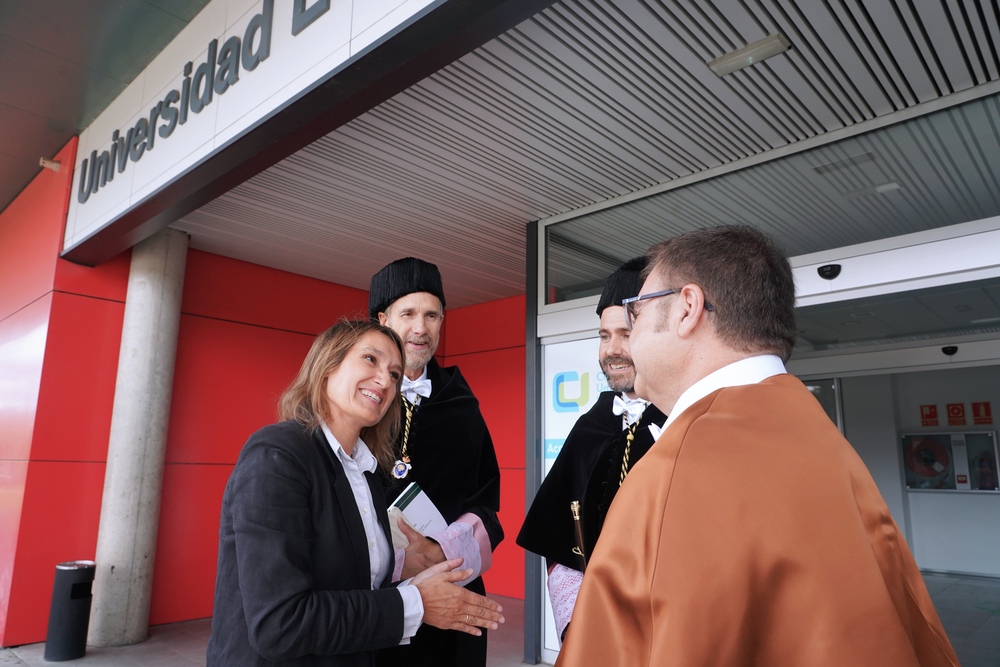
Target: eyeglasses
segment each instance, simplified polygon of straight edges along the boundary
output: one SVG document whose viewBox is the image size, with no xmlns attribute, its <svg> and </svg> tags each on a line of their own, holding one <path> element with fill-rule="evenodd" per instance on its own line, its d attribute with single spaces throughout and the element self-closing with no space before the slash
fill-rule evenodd
<svg viewBox="0 0 1000 667">
<path fill-rule="evenodd" d="M 655 298 L 666 296 L 678 293 L 681 290 L 675 289 L 668 289 L 647 294 L 624 299 L 622 301 L 622 305 L 625 310 L 625 317 L 626 327 L 631 330 L 638 316 L 640 302 Z M 705 310 L 710 312 L 714 310 L 714 306 L 706 301 L 704 305 Z"/>
</svg>

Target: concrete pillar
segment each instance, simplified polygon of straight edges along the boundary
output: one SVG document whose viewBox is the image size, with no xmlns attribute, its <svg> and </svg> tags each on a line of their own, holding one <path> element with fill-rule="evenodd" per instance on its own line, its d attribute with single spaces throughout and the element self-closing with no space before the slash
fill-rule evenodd
<svg viewBox="0 0 1000 667">
<path fill-rule="evenodd" d="M 138 643 L 147 638 L 165 452 L 188 239 L 187 234 L 166 228 L 133 248 L 126 301 L 97 546 L 94 594 L 88 642 L 96 646 L 114 646 Z"/>
</svg>

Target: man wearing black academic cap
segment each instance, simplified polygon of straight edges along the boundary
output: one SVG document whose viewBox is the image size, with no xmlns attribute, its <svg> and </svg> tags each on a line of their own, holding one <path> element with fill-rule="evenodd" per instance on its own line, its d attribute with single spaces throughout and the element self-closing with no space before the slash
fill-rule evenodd
<svg viewBox="0 0 1000 667">
<path fill-rule="evenodd" d="M 607 278 L 597 308 L 600 319 L 599 363 L 612 391 L 602 392 L 595 405 L 575 423 L 551 469 L 537 492 L 516 541 L 522 547 L 546 558 L 548 567 L 548 586 L 558 633 L 563 636 L 570 621 L 583 576 L 583 559 L 591 553 L 600 533 L 607 510 L 628 473 L 649 449 L 666 418 L 656 407 L 637 397 L 634 392 L 635 371 L 628 347 L 629 335 L 621 300 L 638 294 L 642 283 L 641 274 L 647 259 L 642 256 L 627 261 Z M 578 544 L 570 503 L 580 501 L 583 544 Z"/>
<path fill-rule="evenodd" d="M 504 537 L 498 517 L 500 491 L 500 475 L 493 444 L 477 400 L 457 367 L 441 367 L 434 358 L 444 317 L 445 298 L 440 275 L 436 265 L 411 257 L 392 262 L 373 276 L 370 287 L 369 315 L 398 332 L 405 346 L 406 365 L 401 394 L 404 420 L 396 447 L 397 462 L 385 486 L 389 505 L 409 483 L 416 481 L 441 512 L 448 525 L 446 530 L 425 537 L 401 522 L 400 528 L 409 541 L 407 548 L 397 550 L 394 580 L 408 578 L 437 562 L 458 557 L 464 558 L 463 568 L 473 568 L 474 575 L 462 585 L 482 595 L 486 592 L 480 575 L 491 566 L 492 552 Z M 378 665 L 482 667 L 486 664 L 486 633 L 478 637 L 459 632 L 442 630 L 423 625 L 408 645 L 381 651 L 378 656 Z"/>
</svg>

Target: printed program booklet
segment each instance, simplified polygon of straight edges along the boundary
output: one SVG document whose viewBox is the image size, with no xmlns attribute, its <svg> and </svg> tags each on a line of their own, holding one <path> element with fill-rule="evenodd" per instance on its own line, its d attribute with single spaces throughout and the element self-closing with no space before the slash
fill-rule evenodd
<svg viewBox="0 0 1000 667">
<path fill-rule="evenodd" d="M 388 509 L 389 520 L 392 534 L 393 548 L 406 548 L 408 541 L 398 526 L 398 520 L 401 516 L 410 526 L 425 536 L 442 531 L 447 528 L 447 523 L 438 509 L 416 482 L 412 482 L 399 495 Z"/>
</svg>

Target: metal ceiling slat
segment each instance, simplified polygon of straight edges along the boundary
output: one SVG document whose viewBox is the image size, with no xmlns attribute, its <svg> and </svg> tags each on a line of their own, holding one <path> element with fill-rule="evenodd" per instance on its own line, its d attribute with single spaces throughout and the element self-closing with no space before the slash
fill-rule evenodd
<svg viewBox="0 0 1000 667">
<path fill-rule="evenodd" d="M 914 222 L 914 232 L 939 226 L 950 218 L 947 208 L 937 195 L 936 188 L 921 176 L 927 161 L 926 156 L 920 147 L 915 144 L 915 137 L 906 132 L 896 134 L 890 133 L 869 140 L 873 147 L 891 167 L 905 191 L 906 195 L 914 210 L 908 218 Z"/>
<path fill-rule="evenodd" d="M 970 116 L 981 109 L 979 104 L 955 114 L 952 120 L 959 144 L 965 149 L 961 152 L 954 150 L 957 146 L 952 145 L 952 153 L 959 163 L 959 169 L 963 179 L 975 193 L 973 196 L 976 201 L 988 200 L 992 202 L 993 208 L 1000 207 L 1000 185 L 998 181 L 996 168 L 1000 167 L 1000 161 L 995 157 L 992 169 L 987 155 L 994 156 L 1000 155 L 1000 150 L 995 131 L 992 138 L 992 146 L 988 136 L 976 136 L 971 127 L 972 121 Z M 986 125 L 990 122 L 983 117 L 977 120 L 980 125 Z M 977 182 L 971 181 L 974 176 Z"/>
<path fill-rule="evenodd" d="M 583 34 L 587 39 L 603 44 L 605 51 L 620 50 L 620 43 L 634 42 L 635 46 L 625 52 L 629 59 L 636 63 L 636 67 L 629 72 L 631 63 L 622 62 L 620 66 L 612 69 L 619 77 L 642 82 L 646 89 L 628 90 L 629 94 L 638 95 L 653 109 L 658 108 L 678 129 L 677 135 L 670 140 L 680 142 L 691 156 L 699 155 L 697 171 L 714 164 L 732 160 L 750 153 L 745 138 L 739 138 L 741 146 L 726 143 L 726 138 L 737 138 L 738 128 L 727 132 L 713 132 L 709 121 L 713 115 L 720 119 L 714 104 L 704 101 L 705 94 L 697 85 L 683 78 L 683 69 L 674 59 L 673 42 L 657 42 L 644 32 L 643 27 L 630 22 L 631 17 L 621 13 L 607 18 L 602 25 L 583 29 Z"/>
<path fill-rule="evenodd" d="M 697 171 L 721 162 L 720 157 L 727 152 L 729 160 L 738 157 L 738 153 L 720 141 L 702 119 L 701 109 L 695 109 L 690 98 L 695 91 L 682 84 L 684 90 L 678 90 L 673 70 L 679 69 L 675 64 L 664 62 L 666 44 L 656 44 L 641 33 L 639 26 L 622 24 L 627 20 L 625 16 L 608 16 L 601 26 L 581 26 L 581 36 L 599 46 L 605 60 L 603 70 L 599 73 L 602 78 L 610 78 L 613 71 L 615 78 L 630 84 L 615 101 L 624 104 L 633 96 L 650 112 L 667 118 L 677 131 L 669 139 L 650 136 L 651 141 L 668 141 L 682 150 L 690 157 L 689 171 Z M 633 42 L 633 48 L 627 50 L 621 49 L 620 44 Z M 711 108 L 702 104 L 702 109 Z"/>
<path fill-rule="evenodd" d="M 609 115 L 634 132 L 634 138 L 628 142 L 632 150 L 644 141 L 659 150 L 658 155 L 650 151 L 644 157 L 654 163 L 661 163 L 675 175 L 703 170 L 706 160 L 714 159 L 700 146 L 686 139 L 683 133 L 684 126 L 677 123 L 678 117 L 668 112 L 667 122 L 675 126 L 673 132 L 660 134 L 665 116 L 649 104 L 653 97 L 645 91 L 647 83 L 639 73 L 628 69 L 630 63 L 614 62 L 616 54 L 602 43 L 601 35 L 588 35 L 591 59 L 578 58 L 578 73 L 590 93 L 590 102 L 600 108 L 606 108 Z M 583 47 L 580 43 L 568 44 L 564 38 L 560 44 L 555 45 L 564 62 L 571 62 Z M 610 72 L 619 72 L 613 77 Z M 627 134 L 622 139 L 631 139 Z"/>
<path fill-rule="evenodd" d="M 580 127 L 581 136 L 589 136 L 591 146 L 600 147 L 605 160 L 614 160 L 618 172 L 623 175 L 623 180 L 637 179 L 641 182 L 655 182 L 655 177 L 649 172 L 656 169 L 655 161 L 651 160 L 637 148 L 643 144 L 641 136 L 618 124 L 617 136 L 609 128 L 616 124 L 614 116 L 605 105 L 595 103 L 604 95 L 595 89 L 576 69 L 565 65 L 571 59 L 567 53 L 559 52 L 560 44 L 553 43 L 548 52 L 547 70 L 538 67 L 536 63 L 525 60 L 523 73 L 535 82 L 535 89 L 531 91 L 537 100 L 544 100 Z M 532 38 L 539 35 L 525 32 L 522 47 L 527 49 Z M 560 76 L 553 76 L 554 70 L 560 70 Z"/>
<path fill-rule="evenodd" d="M 540 160 L 551 160 L 553 165 L 564 164 L 563 169 L 575 167 L 579 173 L 577 192 L 583 187 L 602 185 L 603 191 L 598 198 L 612 196 L 628 189 L 617 175 L 620 165 L 607 163 L 608 151 L 598 152 L 594 142 L 588 143 L 581 138 L 586 136 L 587 127 L 577 124 L 577 118 L 566 116 L 555 100 L 543 96 L 541 91 L 520 91 L 508 101 L 510 105 L 506 110 L 496 102 L 504 90 L 516 90 L 515 83 L 507 79 L 507 73 L 496 71 L 492 79 L 495 83 L 491 86 L 471 78 L 466 81 L 476 84 L 476 96 L 471 99 L 457 99 L 455 105 L 465 105 L 470 122 L 481 127 L 480 135 L 491 141 L 513 139 L 516 144 L 537 152 Z M 476 110 L 491 109 L 482 120 L 473 117 Z M 483 104 L 476 106 L 474 99 L 481 99 Z M 613 176 L 618 182 L 609 182 Z"/>
<path fill-rule="evenodd" d="M 947 120 L 943 122 L 922 124 L 924 131 L 926 131 L 940 180 L 944 183 L 954 200 L 961 208 L 963 217 L 970 220 L 977 219 L 984 217 L 982 209 L 975 205 L 975 201 L 971 197 L 969 184 L 963 177 L 955 161 L 961 156 L 960 144 L 954 132 L 955 126 Z"/>
<path fill-rule="evenodd" d="M 742 135 L 738 139 L 751 149 L 733 150 L 736 154 L 744 155 L 755 154 L 770 147 L 784 144 L 786 139 L 767 124 L 762 122 L 756 109 L 747 105 L 743 99 L 736 95 L 729 84 L 715 75 L 707 66 L 707 54 L 697 54 L 683 37 L 683 26 L 677 22 L 664 5 L 652 7 L 656 14 L 645 13 L 633 2 L 622 2 L 621 10 L 637 28 L 641 28 L 642 36 L 654 42 L 669 45 L 669 60 L 677 65 L 677 74 L 690 88 L 684 89 L 695 108 L 696 118 L 700 115 L 712 120 L 719 133 L 730 137 L 735 131 Z M 711 54 L 712 58 L 722 54 Z"/>
<path fill-rule="evenodd" d="M 984 32 L 982 38 L 983 50 L 989 53 L 988 65 L 992 81 L 1000 76 L 1000 7 L 997 3 L 990 0 L 967 0 L 967 2 L 975 5 L 976 11 L 980 18 L 979 24 Z"/>
<path fill-rule="evenodd" d="M 564 141 L 557 131 L 529 107 L 521 103 L 501 105 L 502 100 L 496 97 L 482 97 L 480 93 L 494 94 L 495 90 L 484 90 L 485 85 L 466 77 L 463 81 L 466 93 L 450 103 L 458 111 L 463 111 L 464 124 L 456 127 L 462 132 L 463 140 L 480 143 L 484 150 L 493 152 L 492 163 L 504 164 L 503 168 L 514 181 L 541 179 L 536 187 L 548 191 L 553 187 L 558 189 L 566 199 L 578 199 L 582 196 L 605 196 L 613 190 L 606 190 L 603 195 L 593 191 L 599 176 L 594 166 L 595 156 L 582 154 L 577 159 L 573 152 L 580 150 L 577 143 Z M 417 100 L 436 94 L 435 85 L 457 90 L 457 84 L 440 76 L 412 94 Z M 534 165 L 531 176 L 519 175 L 511 171 Z M 476 108 L 488 108 L 492 112 L 483 118 L 475 116 Z M 519 165 L 511 159 L 516 155 L 523 156 L 523 164 Z M 481 106 L 474 106 L 477 99 Z M 426 104 L 433 107 L 432 101 Z"/>
<path fill-rule="evenodd" d="M 779 0 L 781 4 L 771 3 L 767 16 L 776 15 L 781 16 L 781 20 L 775 27 L 792 42 L 792 50 L 788 52 L 788 57 L 795 62 L 799 62 L 805 79 L 815 81 L 815 86 L 824 90 L 823 99 L 838 116 L 844 125 L 851 125 L 864 119 L 863 102 L 851 82 L 839 66 L 837 60 L 796 3 L 785 0 Z"/>
<path fill-rule="evenodd" d="M 847 61 L 853 67 L 847 70 L 853 81 L 859 85 L 858 92 L 865 96 L 867 105 L 876 117 L 902 108 L 902 101 L 898 91 L 886 75 L 885 69 L 875 53 L 869 38 L 870 27 L 863 12 L 853 11 L 845 6 L 845 0 L 832 0 L 825 4 L 841 26 L 841 31 L 848 38 L 851 49 L 856 57 Z"/>
<path fill-rule="evenodd" d="M 972 24 L 973 16 L 969 15 L 962 0 L 946 0 L 948 9 L 948 13 L 951 18 L 952 29 L 956 34 L 957 46 L 962 53 L 966 67 L 970 69 L 974 83 L 983 83 L 988 80 L 985 67 L 985 61 L 982 53 L 973 35 L 975 30 Z M 975 20 L 978 20 L 978 15 L 974 15 Z"/>
<path fill-rule="evenodd" d="M 588 160 L 600 160 L 606 164 L 605 179 L 614 178 L 617 182 L 616 188 L 619 192 L 631 189 L 625 183 L 651 183 L 649 175 L 640 175 L 640 170 L 633 164 L 619 156 L 615 149 L 623 145 L 611 131 L 614 124 L 605 111 L 590 104 L 588 100 L 582 97 L 574 81 L 553 76 L 551 69 L 542 68 L 539 63 L 529 60 L 522 60 L 518 54 L 512 52 L 510 56 L 521 60 L 519 70 L 524 78 L 524 87 L 518 95 L 536 109 L 544 109 L 549 119 L 559 119 L 566 134 L 578 141 L 582 137 L 587 137 L 590 141 L 578 143 L 578 149 L 590 154 Z M 587 112 L 599 111 L 603 122 L 592 116 L 588 116 Z M 526 49 L 530 46 L 524 41 L 520 45 Z M 551 68 L 553 63 L 545 62 Z M 629 139 L 635 141 L 635 135 Z"/>
<path fill-rule="evenodd" d="M 908 28 L 900 9 L 900 3 L 867 3 L 863 6 L 877 32 L 889 51 L 886 57 L 898 71 L 898 84 L 902 89 L 907 102 L 907 106 L 932 99 L 939 95 L 939 91 L 928 68 L 924 55 L 919 49 L 911 32 Z"/>
<path fill-rule="evenodd" d="M 973 85 L 973 80 L 966 61 L 966 56 L 955 39 L 955 28 L 952 15 L 944 6 L 945 0 L 911 0 L 920 19 L 921 29 L 929 44 L 928 50 L 944 74 L 947 80 L 947 91 L 952 92 L 967 89 Z"/>
<path fill-rule="evenodd" d="M 898 64 L 888 48 L 884 38 L 878 31 L 865 4 L 852 0 L 847 6 L 840 4 L 834 6 L 841 7 L 846 16 L 848 11 L 859 38 L 863 38 L 867 54 L 865 61 L 876 78 L 885 94 L 889 97 L 896 111 L 916 103 L 911 90 L 899 71 Z"/>
<path fill-rule="evenodd" d="M 859 36 L 850 22 L 845 23 L 831 10 L 828 2 L 800 3 L 797 7 L 836 64 L 836 69 L 843 80 L 845 89 L 859 110 L 864 119 L 884 114 L 894 110 L 885 93 L 872 76 L 870 70 L 858 48 Z M 828 1 L 839 4 L 839 0 Z"/>
</svg>

